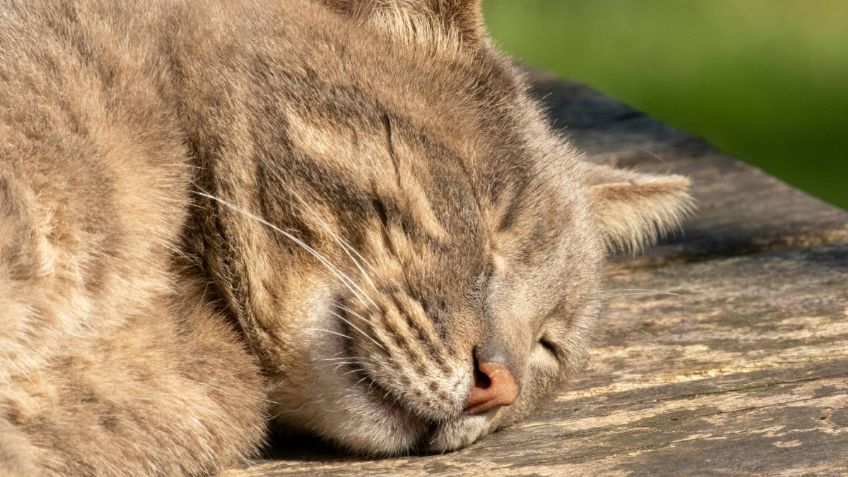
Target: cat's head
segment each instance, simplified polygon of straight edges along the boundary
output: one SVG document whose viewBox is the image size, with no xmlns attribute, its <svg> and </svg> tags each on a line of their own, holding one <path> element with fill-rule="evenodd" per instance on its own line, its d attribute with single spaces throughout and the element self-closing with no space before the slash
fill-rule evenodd
<svg viewBox="0 0 848 477">
<path fill-rule="evenodd" d="M 308 71 L 302 78 L 288 72 L 273 87 L 288 100 L 280 117 L 283 139 L 266 146 L 266 160 L 259 162 L 256 208 L 237 211 L 237 202 L 222 210 L 232 253 L 224 258 L 230 275 L 222 277 L 246 335 L 267 372 L 274 418 L 283 426 L 312 432 L 358 452 L 385 454 L 456 449 L 522 417 L 545 400 L 579 364 L 600 305 L 599 276 L 606 252 L 613 247 L 638 248 L 677 223 L 688 202 L 688 180 L 678 176 L 655 176 L 591 165 L 548 128 L 517 70 L 491 46 L 483 31 L 479 0 L 325 0 L 330 9 L 312 4 L 303 32 L 315 30 L 307 56 L 292 61 L 291 71 Z"/>
</svg>

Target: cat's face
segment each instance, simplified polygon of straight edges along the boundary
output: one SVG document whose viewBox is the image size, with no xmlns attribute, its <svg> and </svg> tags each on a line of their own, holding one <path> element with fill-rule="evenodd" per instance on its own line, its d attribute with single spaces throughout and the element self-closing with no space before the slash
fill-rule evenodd
<svg viewBox="0 0 848 477">
<path fill-rule="evenodd" d="M 637 246 L 676 221 L 686 200 L 686 179 L 641 175 L 589 165 L 548 129 L 512 67 L 488 47 L 479 27 L 479 6 L 474 2 L 421 2 L 414 13 L 405 1 L 386 11 L 369 2 L 330 1 L 353 24 L 402 36 L 389 46 L 370 53 L 398 56 L 371 65 L 367 74 L 349 73 L 329 96 L 320 82 L 288 85 L 295 98 L 317 98 L 285 113 L 287 158 L 264 172 L 272 194 L 265 193 L 263 217 L 267 248 L 239 251 L 249 283 L 258 284 L 245 298 L 243 325 L 268 374 L 272 414 L 281 426 L 313 432 L 357 452 L 385 454 L 456 449 L 524 416 L 561 385 L 582 358 L 588 334 L 599 307 L 599 276 L 606 248 L 615 242 Z M 414 35 L 405 27 L 420 21 Z M 463 47 L 449 44 L 459 38 L 465 41 Z M 425 51 L 428 59 L 414 59 Z"/>
<path fill-rule="evenodd" d="M 386 115 L 381 129 L 358 125 L 359 143 L 375 143 L 368 161 L 353 160 L 360 172 L 347 177 L 345 197 L 337 198 L 318 181 L 285 198 L 295 209 L 285 228 L 298 237 L 308 236 L 309 253 L 286 237 L 280 242 L 308 261 L 291 281 L 310 277 L 298 293 L 307 305 L 291 313 L 298 322 L 296 360 L 283 365 L 272 394 L 279 423 L 319 433 L 357 451 L 386 453 L 453 449 L 470 443 L 494 428 L 522 417 L 560 384 L 581 357 L 588 328 L 597 311 L 597 284 L 603 245 L 590 215 L 586 186 L 569 177 L 570 150 L 553 137 L 544 148 L 522 136 L 528 124 L 505 113 L 496 125 L 510 130 L 465 129 L 454 137 L 478 138 L 475 152 L 489 158 L 497 153 L 501 158 L 477 163 L 445 147 L 413 125 Z M 331 139 L 348 151 L 357 149 L 338 135 Z M 323 153 L 313 147 L 310 158 L 323 162 Z M 550 160 L 563 170 L 548 170 Z M 313 129 L 306 135 L 314 139 L 320 134 Z M 545 134 L 531 128 L 526 133 Z"/>
</svg>

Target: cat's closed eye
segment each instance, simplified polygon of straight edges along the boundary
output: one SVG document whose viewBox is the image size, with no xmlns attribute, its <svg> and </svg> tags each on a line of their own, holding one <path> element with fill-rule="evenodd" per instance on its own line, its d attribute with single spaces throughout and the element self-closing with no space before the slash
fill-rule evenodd
<svg viewBox="0 0 848 477">
<path fill-rule="evenodd" d="M 559 353 L 558 348 L 549 338 L 543 337 L 538 340 L 537 344 L 539 347 L 557 359 Z"/>
</svg>

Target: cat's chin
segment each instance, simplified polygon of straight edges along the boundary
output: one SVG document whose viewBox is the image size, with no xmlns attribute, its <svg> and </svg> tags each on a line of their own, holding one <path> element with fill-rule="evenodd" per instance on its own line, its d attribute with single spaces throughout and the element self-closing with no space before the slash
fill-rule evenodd
<svg viewBox="0 0 848 477">
<path fill-rule="evenodd" d="M 322 409 L 323 405 L 330 404 L 326 399 L 329 395 L 336 394 L 335 390 L 329 387 L 309 407 L 311 412 L 299 413 L 286 412 L 279 414 L 279 425 L 299 428 L 315 434 L 354 454 L 376 456 L 393 456 L 420 453 L 432 453 L 452 451 L 468 446 L 488 434 L 494 425 L 494 412 L 480 415 L 461 415 L 449 420 L 437 423 L 421 417 L 399 405 L 391 397 L 387 397 L 365 384 L 353 382 L 343 392 L 344 398 Z"/>
<path fill-rule="evenodd" d="M 354 454 L 376 456 L 390 456 L 451 451 L 465 447 L 485 436 L 495 426 L 497 414 L 495 410 L 485 414 L 473 415 L 461 414 L 449 419 L 436 422 L 420 416 L 374 386 L 354 375 L 341 372 L 320 372 L 311 397 L 301 394 L 297 400 L 300 404 L 290 409 L 276 409 L 277 423 L 285 428 L 299 429 L 319 436 Z M 291 387 L 283 385 L 278 388 L 282 393 L 275 393 L 275 402 L 295 404 L 284 395 L 292 391 Z"/>
<path fill-rule="evenodd" d="M 404 416 L 395 416 L 381 422 L 362 422 L 355 427 L 356 431 L 351 433 L 349 426 L 341 426 L 335 429 L 331 435 L 324 434 L 324 436 L 347 450 L 356 454 L 374 456 L 393 456 L 415 454 L 443 453 L 457 450 L 468 446 L 486 436 L 494 426 L 494 422 L 486 416 L 463 416 L 451 421 L 438 423 L 427 423 L 408 414 Z M 404 423 L 409 426 L 404 428 Z M 376 423 L 377 427 L 372 426 Z"/>
<path fill-rule="evenodd" d="M 376 393 L 369 387 L 364 392 L 370 403 L 384 417 L 376 420 L 383 427 L 391 422 L 390 427 L 402 430 L 401 435 L 393 432 L 396 441 L 386 441 L 372 442 L 372 446 L 364 447 L 345 445 L 357 453 L 385 455 L 389 456 L 414 453 L 439 453 L 457 450 L 470 445 L 488 434 L 495 424 L 496 411 L 478 415 L 463 414 L 446 421 L 436 422 L 420 417 L 396 404 L 393 400 L 381 397 L 380 393 Z M 364 385 L 360 381 L 359 386 Z"/>
<path fill-rule="evenodd" d="M 312 330 L 303 340 L 294 340 L 301 357 L 290 362 L 288 372 L 270 377 L 270 398 L 275 405 L 272 411 L 281 427 L 315 434 L 355 454 L 388 456 L 425 452 L 444 452 L 467 446 L 487 434 L 497 419 L 497 410 L 479 415 L 463 414 L 461 401 L 454 406 L 441 405 L 437 412 L 423 407 L 440 397 L 433 396 L 431 401 L 404 396 L 360 365 L 361 358 L 352 357 L 344 338 L 353 332 L 343 327 L 341 322 L 328 312 L 338 292 L 327 287 L 318 291 L 311 302 L 308 327 Z"/>
<path fill-rule="evenodd" d="M 435 453 L 453 451 L 470 445 L 490 433 L 495 421 L 486 415 L 476 415 L 474 416 L 464 416 L 458 419 L 440 424 L 432 429 L 428 436 L 421 444 L 420 450 L 424 452 Z"/>
</svg>

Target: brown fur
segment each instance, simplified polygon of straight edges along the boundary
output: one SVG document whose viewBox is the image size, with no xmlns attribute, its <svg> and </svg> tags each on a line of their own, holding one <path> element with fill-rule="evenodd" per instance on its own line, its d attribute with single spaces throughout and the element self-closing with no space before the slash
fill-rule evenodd
<svg viewBox="0 0 848 477">
<path fill-rule="evenodd" d="M 0 1 L 0 324 L 0 475 L 201 475 L 255 456 L 270 420 L 285 428 L 307 430 L 357 452 L 382 454 L 458 448 L 529 413 L 578 366 L 599 304 L 600 269 L 606 247 L 640 247 L 677 222 L 688 201 L 685 178 L 642 175 L 589 165 L 547 127 L 520 74 L 485 38 L 478 0 L 359 0 L 78 2 Z M 471 417 L 461 412 L 473 381 L 474 359 L 500 362 L 513 373 L 521 390 L 516 404 Z"/>
</svg>

